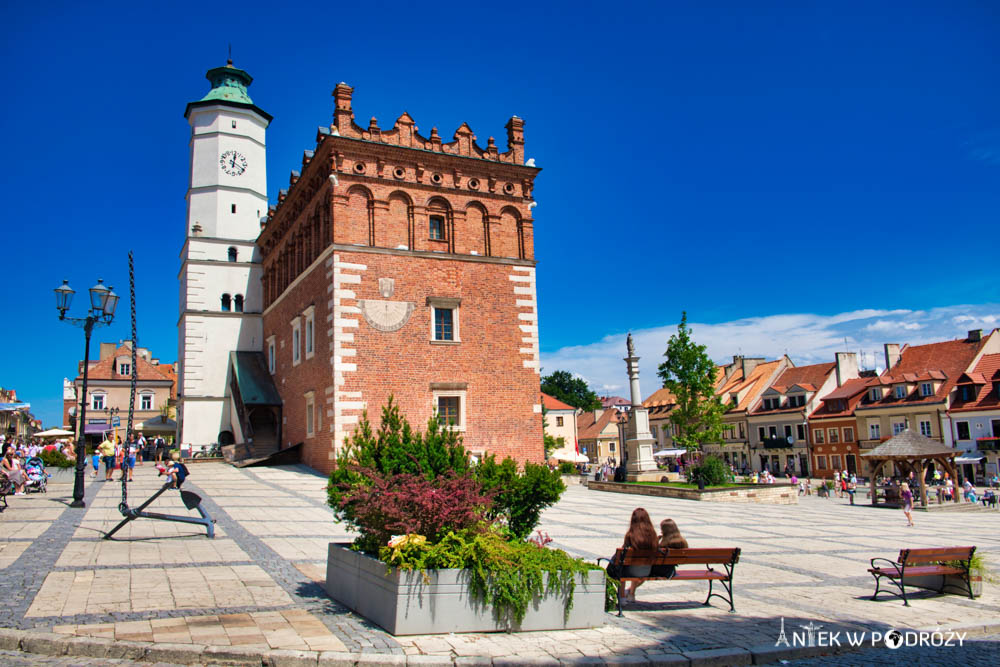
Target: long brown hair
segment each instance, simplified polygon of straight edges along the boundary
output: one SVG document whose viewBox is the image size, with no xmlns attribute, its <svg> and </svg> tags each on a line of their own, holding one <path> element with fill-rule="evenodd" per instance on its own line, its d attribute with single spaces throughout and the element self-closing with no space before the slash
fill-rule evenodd
<svg viewBox="0 0 1000 667">
<path fill-rule="evenodd" d="M 660 525 L 662 534 L 659 541 L 660 546 L 670 549 L 687 549 L 689 546 L 686 540 L 681 534 L 677 525 L 672 519 L 669 518 L 662 520 Z"/>
<path fill-rule="evenodd" d="M 651 550 L 657 548 L 657 535 L 648 513 L 644 508 L 636 508 L 632 514 L 629 529 L 625 536 L 624 543 L 624 547 L 631 547 L 636 549 Z"/>
</svg>

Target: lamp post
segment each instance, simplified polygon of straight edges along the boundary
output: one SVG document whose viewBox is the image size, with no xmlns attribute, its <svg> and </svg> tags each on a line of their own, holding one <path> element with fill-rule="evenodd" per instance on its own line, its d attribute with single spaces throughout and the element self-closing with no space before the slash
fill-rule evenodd
<svg viewBox="0 0 1000 667">
<path fill-rule="evenodd" d="M 85 333 L 85 351 L 83 375 L 81 409 L 78 423 L 81 430 L 76 445 L 76 468 L 73 499 L 69 506 L 80 508 L 85 507 L 84 494 L 84 482 L 86 462 L 85 439 L 88 376 L 89 368 L 89 345 L 92 332 L 95 326 L 111 325 L 119 297 L 99 279 L 97 284 L 89 289 L 90 299 L 90 307 L 86 318 L 67 317 L 66 312 L 69 308 L 75 291 L 69 286 L 67 280 L 54 290 L 56 297 L 56 306 L 59 313 L 59 319 L 83 328 Z"/>
</svg>

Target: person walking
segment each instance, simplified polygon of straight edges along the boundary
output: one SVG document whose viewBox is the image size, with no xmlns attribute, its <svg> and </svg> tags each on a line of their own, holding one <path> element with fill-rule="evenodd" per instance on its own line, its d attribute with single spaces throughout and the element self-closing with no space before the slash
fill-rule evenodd
<svg viewBox="0 0 1000 667">
<path fill-rule="evenodd" d="M 902 502 L 902 508 L 908 522 L 908 526 L 913 526 L 915 525 L 912 518 L 913 496 L 908 483 L 904 482 L 901 485 L 901 490 L 900 495 Z"/>
<path fill-rule="evenodd" d="M 115 447 L 110 438 L 110 432 L 98 447 L 102 461 L 105 467 L 105 481 L 111 481 L 114 467 L 115 453 Z"/>
</svg>

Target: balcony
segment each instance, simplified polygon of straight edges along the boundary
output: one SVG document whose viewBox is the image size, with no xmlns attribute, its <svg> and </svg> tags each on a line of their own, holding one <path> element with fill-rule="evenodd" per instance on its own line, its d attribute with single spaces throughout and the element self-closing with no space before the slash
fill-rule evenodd
<svg viewBox="0 0 1000 667">
<path fill-rule="evenodd" d="M 763 439 L 761 442 L 760 446 L 766 449 L 789 448 L 796 445 L 793 443 L 789 443 L 787 438 L 785 437 L 776 436 Z"/>
<path fill-rule="evenodd" d="M 1000 451 L 1000 437 L 995 436 L 993 437 L 985 437 L 976 439 L 978 451 Z"/>
</svg>

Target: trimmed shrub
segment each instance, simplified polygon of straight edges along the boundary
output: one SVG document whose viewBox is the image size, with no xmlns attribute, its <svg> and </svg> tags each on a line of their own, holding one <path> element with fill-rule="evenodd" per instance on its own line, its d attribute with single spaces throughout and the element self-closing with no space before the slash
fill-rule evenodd
<svg viewBox="0 0 1000 667">
<path fill-rule="evenodd" d="M 733 481 L 733 475 L 729 466 L 721 459 L 715 456 L 706 456 L 699 465 L 694 467 L 691 471 L 689 477 L 692 482 L 696 483 L 700 480 L 703 480 L 706 486 L 717 486 L 726 484 Z"/>
<path fill-rule="evenodd" d="M 559 463 L 558 469 L 561 474 L 576 474 L 577 470 L 573 463 L 567 461 L 563 461 Z"/>
<path fill-rule="evenodd" d="M 74 462 L 68 459 L 57 449 L 50 449 L 46 448 L 40 452 L 39 457 L 42 460 L 46 467 L 68 468 L 73 466 Z"/>
<path fill-rule="evenodd" d="M 502 521 L 516 538 L 523 539 L 530 535 L 538 523 L 541 511 L 556 503 L 566 488 L 558 471 L 550 471 L 547 466 L 526 462 L 523 473 L 519 473 L 516 462 L 508 457 L 498 464 L 493 455 L 487 455 L 472 470 L 473 477 L 482 485 L 483 491 L 493 495 L 493 504 L 486 514 L 489 519 Z"/>
</svg>

